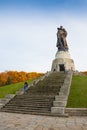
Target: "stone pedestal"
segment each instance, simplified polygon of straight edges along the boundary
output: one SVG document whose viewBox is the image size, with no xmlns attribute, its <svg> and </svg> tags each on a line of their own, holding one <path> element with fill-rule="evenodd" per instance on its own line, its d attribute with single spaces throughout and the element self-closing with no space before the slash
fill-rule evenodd
<svg viewBox="0 0 87 130">
<path fill-rule="evenodd" d="M 70 55 L 68 51 L 57 51 L 56 56 L 55 54 L 55 59 L 53 60 L 52 65 L 51 71 L 67 71 L 71 70 L 74 71 L 75 69 L 74 65 L 74 61 L 70 58 Z"/>
</svg>

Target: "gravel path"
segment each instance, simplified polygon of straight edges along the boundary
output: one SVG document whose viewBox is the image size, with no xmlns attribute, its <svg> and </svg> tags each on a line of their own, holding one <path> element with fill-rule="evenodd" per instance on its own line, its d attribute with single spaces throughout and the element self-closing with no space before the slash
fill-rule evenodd
<svg viewBox="0 0 87 130">
<path fill-rule="evenodd" d="M 44 116 L 32 115 L 22 114 L 8 113 L 0 112 L 0 130 L 87 130 L 87 116 L 85 117 L 74 116 L 66 118 L 67 117 L 56 117 Z"/>
</svg>

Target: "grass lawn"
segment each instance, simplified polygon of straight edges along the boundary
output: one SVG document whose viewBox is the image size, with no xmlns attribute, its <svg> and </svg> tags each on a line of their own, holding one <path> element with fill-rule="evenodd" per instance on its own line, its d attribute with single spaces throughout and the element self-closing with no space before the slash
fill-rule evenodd
<svg viewBox="0 0 87 130">
<path fill-rule="evenodd" d="M 4 95 L 11 94 L 15 94 L 17 90 L 18 90 L 23 87 L 24 82 L 20 82 L 20 83 L 13 84 L 0 87 L 0 98 L 2 98 L 6 96 Z M 28 81 L 28 83 L 31 83 L 33 81 Z"/>
<path fill-rule="evenodd" d="M 70 92 L 67 105 L 68 108 L 87 108 L 87 76 L 80 76 L 76 75 L 78 76 L 74 75 L 72 78 L 72 82 L 70 90 Z"/>
</svg>

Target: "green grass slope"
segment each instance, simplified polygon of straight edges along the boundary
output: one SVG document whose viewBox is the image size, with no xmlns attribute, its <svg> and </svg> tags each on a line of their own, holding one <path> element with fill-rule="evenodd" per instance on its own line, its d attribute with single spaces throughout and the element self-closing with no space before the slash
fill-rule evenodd
<svg viewBox="0 0 87 130">
<path fill-rule="evenodd" d="M 68 99 L 67 107 L 72 108 L 87 108 L 87 76 L 83 76 L 75 75 L 72 77 L 72 82 L 70 90 L 70 93 Z"/>
<path fill-rule="evenodd" d="M 0 98 L 2 98 L 6 96 L 8 94 L 15 94 L 17 90 L 18 91 L 21 87 L 22 89 L 24 82 L 21 82 L 19 83 L 8 85 L 1 87 L 0 88 Z M 33 81 L 28 81 L 28 83 L 31 83 Z"/>
</svg>

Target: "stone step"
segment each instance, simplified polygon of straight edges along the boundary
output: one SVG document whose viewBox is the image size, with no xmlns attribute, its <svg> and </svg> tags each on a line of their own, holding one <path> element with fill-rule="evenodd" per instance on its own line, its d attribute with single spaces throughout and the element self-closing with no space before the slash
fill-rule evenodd
<svg viewBox="0 0 87 130">
<path fill-rule="evenodd" d="M 60 95 L 56 95 L 55 98 L 56 101 L 67 101 L 67 96 Z"/>
<path fill-rule="evenodd" d="M 30 93 L 44 95 L 42 94 L 49 95 L 50 94 L 54 96 L 59 94 L 59 91 L 61 90 L 55 90 L 57 91 L 52 91 L 48 92 L 50 91 L 45 92 L 41 91 L 31 91 L 30 90 L 29 95 Z"/>
<path fill-rule="evenodd" d="M 12 108 L 16 107 L 14 108 L 29 108 L 36 109 L 43 108 L 41 109 L 45 108 L 49 108 L 48 109 L 52 106 L 48 105 L 50 106 L 40 106 L 36 105 L 38 106 L 30 105 L 24 105 L 26 106 L 20 105 L 16 105 L 18 106 L 12 105 L 6 105 L 6 107 L 10 108 L 14 107 Z"/>
<path fill-rule="evenodd" d="M 15 106 L 8 106 L 7 104 L 6 109 L 12 109 L 16 110 L 17 109 L 29 110 L 33 109 L 31 110 L 44 110 L 42 109 L 46 110 L 50 110 L 50 107 L 46 106 L 48 107 L 44 106 L 35 106 L 37 107 L 33 106 L 20 106 L 22 105 L 17 106 L 13 107 Z"/>
<path fill-rule="evenodd" d="M 43 101 L 39 99 L 40 100 L 26 100 L 28 99 L 24 100 L 20 101 L 22 100 L 12 100 L 8 102 L 11 103 L 13 102 L 14 103 L 45 103 L 46 104 L 53 101 L 54 100 L 43 100 Z"/>
<path fill-rule="evenodd" d="M 38 88 L 46 90 L 47 87 L 49 90 L 54 88 L 55 89 L 59 88 L 61 85 L 62 84 L 49 84 L 51 85 L 47 84 L 43 84 L 45 85 L 39 85 L 34 87 L 34 86 L 29 88 L 29 91 L 31 89 L 38 89 Z M 35 87 L 36 87 L 37 88 L 35 88 Z"/>
<path fill-rule="evenodd" d="M 15 98 L 27 98 L 32 99 L 33 98 L 40 99 L 38 98 L 43 99 L 47 99 L 54 98 L 54 96 L 53 95 L 49 96 L 51 95 L 45 95 L 44 97 L 41 95 L 35 96 L 37 95 L 32 96 L 32 95 L 28 93 L 26 96 L 25 94 L 16 96 Z"/>
<path fill-rule="evenodd" d="M 10 111 L 12 110 L 3 110 L 3 112 L 14 113 L 26 114 L 39 115 L 45 115 L 46 116 L 51 114 L 50 111 L 40 111 L 42 112 L 38 111 L 40 112 L 34 111 L 28 111 L 18 110 L 12 111 L 14 110 Z"/>
<path fill-rule="evenodd" d="M 42 96 L 41 94 L 38 94 L 38 96 L 34 95 L 33 97 L 32 94 L 30 94 L 27 92 L 22 95 L 18 95 L 14 97 L 15 99 L 15 97 L 18 98 L 19 97 L 20 98 L 24 98 L 22 97 L 27 98 L 27 97 L 30 98 L 37 98 L 37 99 L 41 97 L 41 99 L 44 98 L 42 99 L 49 98 L 53 98 L 54 96 L 53 95 L 49 96 L 51 95 L 47 95 L 43 94 L 46 96 Z"/>
<path fill-rule="evenodd" d="M 50 82 L 55 83 L 60 83 L 64 81 L 64 78 L 61 79 L 53 77 L 55 78 L 53 79 L 54 78 L 50 79 L 52 78 L 42 80 L 37 83 L 37 85 L 42 84 L 43 85 L 45 83 L 52 83 Z"/>
<path fill-rule="evenodd" d="M 19 103 L 19 105 L 17 101 L 17 103 L 15 102 L 13 103 L 9 103 L 6 105 L 11 106 L 9 105 L 14 106 L 20 106 L 18 105 L 22 106 L 20 105 L 31 106 L 39 106 L 43 107 L 44 106 L 48 107 L 53 105 L 53 102 L 49 103 L 37 103 L 39 102 L 33 103 L 32 102 L 26 103 Z"/>
<path fill-rule="evenodd" d="M 65 106 L 67 102 L 66 101 L 62 101 L 58 100 L 60 101 L 53 101 L 53 106 L 56 107 L 65 107 Z"/>
<path fill-rule="evenodd" d="M 57 79 L 62 80 L 63 80 L 65 76 L 66 75 L 61 76 L 63 75 L 59 76 L 50 76 L 44 79 L 45 80 L 52 80 L 50 79 L 57 80 L 55 79 L 59 80 Z"/>
<path fill-rule="evenodd" d="M 38 92 L 43 92 L 43 95 L 47 95 L 47 93 L 48 91 L 50 96 L 53 91 L 54 95 L 57 90 L 59 91 L 61 86 L 60 86 L 56 88 L 53 86 L 52 88 L 48 87 L 46 89 L 42 88 L 36 88 L 38 89 L 33 88 L 29 90 L 28 91 L 29 95 L 31 91 L 32 92 L 37 92 L 38 96 L 39 95 L 41 94 Z"/>
<path fill-rule="evenodd" d="M 62 113 L 63 115 L 65 112 L 65 108 L 63 107 L 51 107 L 51 111 L 53 114 L 57 114 L 55 113 L 60 114 Z"/>
<path fill-rule="evenodd" d="M 61 86 L 61 84 L 55 84 L 57 85 L 53 84 L 49 85 L 48 84 L 44 84 L 42 87 L 41 85 L 35 86 L 38 88 L 36 89 L 41 89 L 39 90 L 44 89 L 45 92 L 47 89 L 50 91 L 54 89 L 55 90 L 60 88 Z M 36 88 L 34 87 L 30 87 L 32 88 L 29 88 L 29 90 L 33 90 L 34 89 L 35 91 Z"/>
<path fill-rule="evenodd" d="M 23 105 L 30 107 L 30 106 L 35 107 L 49 107 L 50 105 L 50 108 L 53 104 L 53 102 L 51 103 L 39 103 L 35 102 L 37 103 L 32 104 L 34 103 L 25 103 L 27 104 L 23 103 L 18 103 L 20 104 L 16 103 L 9 103 L 5 106 L 15 106 L 13 107 L 20 106 L 25 106 Z"/>
<path fill-rule="evenodd" d="M 36 104 L 34 105 L 44 106 L 42 105 L 48 106 L 53 104 L 53 101 L 47 102 L 18 102 L 14 101 L 16 102 L 11 102 L 7 103 L 10 105 L 14 104 L 12 105 L 16 105 L 14 106 L 21 104 L 19 105 L 23 104 L 25 105 L 29 105 Z"/>
<path fill-rule="evenodd" d="M 33 97 L 37 97 L 37 98 L 41 96 L 41 98 L 49 98 L 54 96 L 51 95 L 44 95 L 46 94 L 42 95 L 40 95 L 36 94 L 38 95 L 30 94 L 30 95 L 27 93 L 22 94 L 24 95 L 17 95 L 17 97 L 20 96 L 18 97 L 26 96 Z"/>
<path fill-rule="evenodd" d="M 43 82 L 46 83 L 60 83 L 64 81 L 63 77 L 61 80 L 58 80 L 58 78 L 52 79 L 54 78 L 50 79 L 52 78 L 46 78 L 48 79 L 44 79 Z M 41 81 L 36 84 L 38 84 L 42 83 L 42 81 Z"/>
<path fill-rule="evenodd" d="M 66 114 L 60 115 L 62 114 L 55 114 L 48 112 L 42 112 L 44 113 L 40 112 L 39 113 L 37 112 L 32 112 L 20 111 L 11 111 L 7 110 L 9 111 L 5 111 L 3 112 L 14 113 L 26 114 L 37 115 L 42 115 L 47 116 L 51 116 L 55 117 L 53 116 L 58 117 L 68 117 L 68 115 Z"/>
<path fill-rule="evenodd" d="M 8 102 L 10 103 L 14 102 L 12 103 L 23 103 L 21 104 L 26 103 L 45 103 L 46 104 L 53 101 L 54 100 L 49 100 L 45 101 L 44 99 L 44 101 L 40 100 L 22 100 L 24 101 L 18 100 L 12 100 Z"/>
<path fill-rule="evenodd" d="M 26 97 L 28 98 L 14 98 L 18 100 L 26 101 L 30 100 L 34 101 L 38 100 L 36 101 L 49 101 L 55 99 L 53 98 L 49 98 L 45 99 L 47 98 L 43 99 L 37 98 L 39 99 L 35 98 L 30 98 Z"/>
<path fill-rule="evenodd" d="M 20 108 L 10 108 L 4 109 L 3 107 L 3 111 L 11 111 L 11 112 L 15 111 L 13 112 L 18 111 L 22 111 L 31 112 L 35 112 L 42 113 L 40 112 L 46 113 L 51 111 L 48 109 L 43 108 L 45 109 L 28 109 L 24 108 L 26 109 Z"/>
<path fill-rule="evenodd" d="M 42 103 L 52 101 L 54 100 L 54 98 L 52 99 L 31 99 L 27 98 L 19 99 L 21 98 L 16 98 L 12 100 L 9 101 L 12 102 L 16 102 L 14 101 L 19 102 L 20 101 L 21 102 L 44 102 Z M 23 101 L 21 101 L 21 100 L 22 100 Z"/>
<path fill-rule="evenodd" d="M 54 85 L 50 86 L 44 86 L 40 87 L 36 86 L 36 88 L 34 87 L 29 88 L 28 92 L 32 91 L 30 90 L 36 91 L 40 91 L 45 92 L 55 90 L 53 91 L 59 90 L 61 86 L 60 85 L 58 86 L 59 85 L 53 86 Z"/>
</svg>

